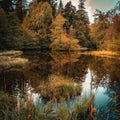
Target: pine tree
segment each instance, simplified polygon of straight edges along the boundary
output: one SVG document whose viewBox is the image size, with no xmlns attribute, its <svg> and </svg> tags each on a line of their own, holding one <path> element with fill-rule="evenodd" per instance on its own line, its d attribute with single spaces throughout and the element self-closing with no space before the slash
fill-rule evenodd
<svg viewBox="0 0 120 120">
<path fill-rule="evenodd" d="M 90 43 L 89 30 L 88 26 L 89 22 L 89 20 L 88 15 L 85 9 L 85 0 L 79 0 L 79 4 L 78 6 L 79 10 L 76 12 L 75 21 L 76 36 L 76 37 L 79 41 L 79 44 L 85 47 L 89 47 Z"/>
<path fill-rule="evenodd" d="M 59 8 L 62 9 L 63 9 L 63 4 L 62 0 L 60 0 L 59 4 Z"/>
<path fill-rule="evenodd" d="M 70 26 L 74 24 L 75 17 L 76 11 L 76 7 L 72 5 L 71 1 L 69 1 L 65 6 L 64 11 L 63 9 L 62 14 L 66 19 L 66 21 L 64 25 L 64 29 L 66 29 L 66 31 L 69 35 L 69 30 Z"/>
</svg>

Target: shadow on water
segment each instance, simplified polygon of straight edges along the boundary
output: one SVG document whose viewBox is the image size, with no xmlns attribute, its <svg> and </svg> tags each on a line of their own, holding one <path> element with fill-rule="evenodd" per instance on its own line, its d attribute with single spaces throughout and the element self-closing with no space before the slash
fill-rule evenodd
<svg viewBox="0 0 120 120">
<path fill-rule="evenodd" d="M 51 101 L 55 103 L 59 106 L 60 102 L 62 101 L 66 103 L 69 109 L 72 109 L 75 102 L 80 101 L 82 97 L 87 96 L 88 98 L 93 95 L 94 97 L 94 102 L 91 103 L 93 108 L 94 106 L 97 110 L 97 113 L 101 116 L 100 120 L 101 119 L 105 120 L 109 118 L 109 120 L 117 119 L 117 118 L 114 111 L 119 111 L 120 107 L 120 71 L 119 65 L 120 67 L 120 62 L 118 59 L 104 58 L 87 55 L 84 55 L 78 52 L 77 53 L 71 52 L 73 53 L 58 52 L 60 53 L 38 52 L 25 52 L 21 57 L 29 60 L 29 64 L 26 65 L 20 69 L 12 67 L 12 69 L 0 71 L 0 90 L 5 92 L 9 94 L 13 94 L 22 98 L 27 99 L 26 95 L 27 96 L 33 95 L 32 96 L 33 101 L 39 103 L 38 106 L 43 107 L 47 102 Z"/>
</svg>

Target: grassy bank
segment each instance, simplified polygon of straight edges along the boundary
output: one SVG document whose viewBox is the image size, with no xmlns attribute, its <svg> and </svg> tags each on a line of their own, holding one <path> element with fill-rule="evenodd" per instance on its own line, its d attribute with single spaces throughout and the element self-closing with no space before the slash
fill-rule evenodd
<svg viewBox="0 0 120 120">
<path fill-rule="evenodd" d="M 109 51 L 105 51 L 104 50 L 100 51 L 90 51 L 82 53 L 83 54 L 91 55 L 103 57 L 112 58 L 116 58 L 116 57 L 120 58 L 120 56 L 118 52 Z"/>
</svg>

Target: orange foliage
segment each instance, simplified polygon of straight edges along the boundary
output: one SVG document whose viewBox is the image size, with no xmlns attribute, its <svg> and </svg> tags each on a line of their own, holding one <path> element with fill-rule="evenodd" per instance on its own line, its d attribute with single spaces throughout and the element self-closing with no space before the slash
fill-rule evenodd
<svg viewBox="0 0 120 120">
<path fill-rule="evenodd" d="M 113 26 L 116 31 L 116 32 L 120 32 L 120 15 L 116 15 L 113 19 Z"/>
<path fill-rule="evenodd" d="M 70 36 L 66 34 L 62 34 L 61 37 L 61 42 L 65 44 L 71 44 L 69 43 L 74 44 L 78 44 L 79 41 L 76 39 L 70 38 Z"/>
<path fill-rule="evenodd" d="M 23 24 L 22 22 L 22 27 L 25 28 L 29 28 L 30 19 L 27 15 L 24 19 Z"/>
</svg>

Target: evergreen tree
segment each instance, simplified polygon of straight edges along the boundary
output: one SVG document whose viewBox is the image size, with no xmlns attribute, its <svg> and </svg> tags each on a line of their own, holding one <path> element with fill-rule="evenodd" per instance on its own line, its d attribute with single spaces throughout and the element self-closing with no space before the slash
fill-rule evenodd
<svg viewBox="0 0 120 120">
<path fill-rule="evenodd" d="M 62 13 L 64 9 L 63 10 L 63 5 L 62 0 L 60 0 L 57 11 L 56 12 L 56 17 L 58 14 L 62 14 Z"/>
<path fill-rule="evenodd" d="M 93 43 L 95 47 L 95 48 L 100 49 L 102 48 L 104 42 L 105 34 L 105 33 L 109 26 L 109 22 L 108 18 L 109 20 L 107 13 L 101 11 L 97 9 L 95 12 L 94 16 L 95 18 L 94 17 L 95 21 L 94 19 L 95 23 L 92 25 L 91 26 L 91 38 Z"/>
<path fill-rule="evenodd" d="M 66 19 L 66 21 L 64 25 L 64 29 L 66 29 L 66 32 L 69 33 L 69 27 L 74 24 L 75 17 L 76 11 L 76 7 L 72 5 L 71 1 L 69 1 L 65 6 L 64 11 L 63 9 L 62 14 Z"/>
<path fill-rule="evenodd" d="M 23 0 L 17 0 L 16 3 L 16 13 L 20 21 L 24 20 L 23 19 L 23 2 L 22 4 Z"/>
<path fill-rule="evenodd" d="M 76 36 L 76 37 L 79 41 L 79 44 L 85 47 L 89 47 L 90 45 L 89 29 L 88 27 L 89 21 L 87 12 L 85 10 L 85 0 L 79 0 L 79 5 L 78 6 L 79 10 L 76 12 L 75 21 Z"/>
<path fill-rule="evenodd" d="M 60 0 L 59 4 L 59 8 L 62 9 L 63 9 L 63 4 L 62 0 Z"/>
</svg>

